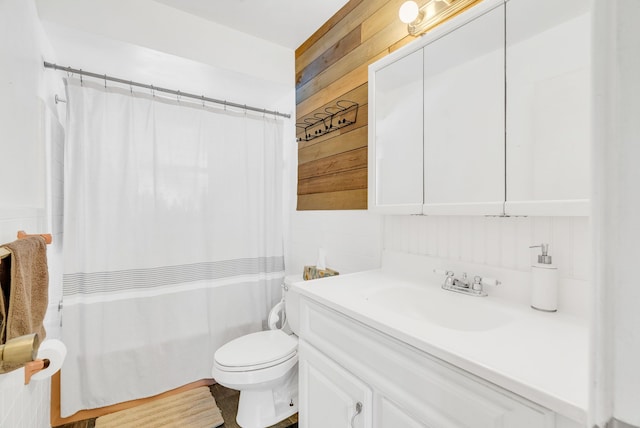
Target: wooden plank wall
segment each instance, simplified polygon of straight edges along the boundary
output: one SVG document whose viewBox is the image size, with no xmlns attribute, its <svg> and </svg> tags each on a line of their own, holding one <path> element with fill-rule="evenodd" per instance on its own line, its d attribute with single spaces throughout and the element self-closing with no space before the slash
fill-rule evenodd
<svg viewBox="0 0 640 428">
<path fill-rule="evenodd" d="M 349 100 L 359 104 L 356 123 L 312 140 L 298 143 L 298 210 L 330 210 L 367 209 L 367 177 L 368 65 L 415 39 L 407 34 L 407 26 L 398 19 L 398 9 L 405 0 L 351 0 L 296 50 L 296 123 L 302 123 L 340 100 Z M 303 136 L 303 128 L 297 128 L 298 137 Z M 429 0 L 417 0 L 420 6 Z"/>
</svg>

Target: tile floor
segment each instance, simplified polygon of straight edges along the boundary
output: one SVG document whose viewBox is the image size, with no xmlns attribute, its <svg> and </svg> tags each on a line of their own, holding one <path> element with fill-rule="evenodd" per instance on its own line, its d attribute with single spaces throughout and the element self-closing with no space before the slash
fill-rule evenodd
<svg viewBox="0 0 640 428">
<path fill-rule="evenodd" d="M 217 404 L 221 411 L 225 422 L 220 428 L 240 428 L 235 421 L 238 406 L 239 392 L 224 387 L 218 384 L 216 384 L 209 387 L 215 399 Z M 90 419 L 60 426 L 55 428 L 94 428 L 95 424 L 95 419 Z M 298 415 L 296 414 L 291 417 L 269 428 L 298 428 Z"/>
</svg>

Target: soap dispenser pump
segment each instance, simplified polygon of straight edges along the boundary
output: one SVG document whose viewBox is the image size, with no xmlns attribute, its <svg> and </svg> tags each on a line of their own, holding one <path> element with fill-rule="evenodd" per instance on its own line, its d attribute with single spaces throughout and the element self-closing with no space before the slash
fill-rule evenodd
<svg viewBox="0 0 640 428">
<path fill-rule="evenodd" d="M 557 312 L 558 282 L 558 274 L 557 267 L 552 264 L 552 257 L 549 253 L 549 244 L 543 243 L 529 248 L 541 248 L 541 253 L 538 257 L 538 262 L 532 265 L 531 302 L 531 307 L 534 309 L 547 312 Z"/>
</svg>

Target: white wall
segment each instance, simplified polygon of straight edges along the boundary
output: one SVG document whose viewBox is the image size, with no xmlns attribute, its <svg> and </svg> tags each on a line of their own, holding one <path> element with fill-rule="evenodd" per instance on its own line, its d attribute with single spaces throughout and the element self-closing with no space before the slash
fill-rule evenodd
<svg viewBox="0 0 640 428">
<path fill-rule="evenodd" d="M 595 0 L 594 27 L 595 107 L 594 116 L 594 168 L 595 174 L 594 203 L 594 255 L 596 261 L 594 271 L 595 291 L 592 342 L 594 358 L 592 382 L 592 424 L 602 427 L 612 418 L 634 426 L 640 426 L 640 314 L 640 288 L 638 284 L 638 271 L 640 232 L 640 194 L 638 187 L 640 180 L 640 120 L 640 29 L 637 24 L 640 17 L 640 3 L 636 0 Z"/>
<path fill-rule="evenodd" d="M 195 15 L 190 14 L 152 0 L 90 0 L 36 0 L 40 16 L 44 21 L 51 22 L 86 33 L 90 33 L 114 40 L 177 56 L 211 66 L 249 75 L 280 84 L 291 85 L 294 80 L 293 51 L 280 46 L 205 20 Z M 82 59 L 73 57 L 77 64 Z"/>
<path fill-rule="evenodd" d="M 333 211 L 297 211 L 297 174 L 298 148 L 295 139 L 295 128 L 292 128 L 284 146 L 287 169 L 285 180 L 288 184 L 284 196 L 287 205 L 284 210 L 288 215 L 289 230 L 285 238 L 285 256 L 287 275 L 302 274 L 305 265 L 316 265 L 320 247 L 326 252 L 326 266 L 343 274 L 378 268 L 381 263 L 382 239 L 382 216 L 363 210 Z"/>
<path fill-rule="evenodd" d="M 380 216 L 363 211 L 295 211 L 295 203 L 290 208 L 290 234 L 285 244 L 287 251 L 286 266 L 288 274 L 302 274 L 305 265 L 316 265 L 320 247 L 326 252 L 326 266 L 343 274 L 378 268 L 381 262 L 382 238 L 382 220 Z M 295 194 L 295 182 L 292 182 L 293 191 Z"/>
<path fill-rule="evenodd" d="M 32 0 L 0 0 L 0 125 L 3 135 L 0 141 L 0 182 L 4 183 L 0 202 L 0 243 L 14 241 L 18 229 L 33 233 L 46 232 L 53 233 L 54 244 L 48 247 L 48 261 L 50 269 L 50 290 L 59 288 L 61 283 L 60 266 L 60 234 L 61 204 L 54 200 L 52 191 L 54 183 L 61 183 L 61 167 L 55 163 L 60 161 L 62 145 L 52 146 L 49 130 L 57 123 L 55 105 L 51 93 L 61 85 L 61 81 L 45 76 L 41 63 L 42 55 L 51 53 L 39 23 L 35 6 Z M 15 427 L 48 427 L 49 423 L 50 381 L 32 381 L 28 386 L 24 385 L 23 369 L 0 375 L 0 426 Z M 48 338 L 57 337 L 57 298 L 50 291 L 49 306 L 45 321 Z"/>
<path fill-rule="evenodd" d="M 206 64 L 178 55 L 166 52 L 160 43 L 157 49 L 144 47 L 128 41 L 124 41 L 103 36 L 43 19 L 43 24 L 47 35 L 55 50 L 58 64 L 97 73 L 195 94 L 232 102 L 291 113 L 293 100 L 291 92 L 294 83 L 285 84 L 248 73 L 240 72 L 213 64 Z M 240 59 L 262 50 L 260 44 L 255 43 L 251 51 L 244 54 L 236 53 L 236 58 Z M 282 74 L 291 73 L 286 67 L 280 66 Z M 292 52 L 287 63 L 293 64 Z M 263 42 L 267 50 L 272 44 Z M 57 72 L 61 77 L 66 73 Z M 157 96 L 165 96 L 158 92 Z"/>
</svg>

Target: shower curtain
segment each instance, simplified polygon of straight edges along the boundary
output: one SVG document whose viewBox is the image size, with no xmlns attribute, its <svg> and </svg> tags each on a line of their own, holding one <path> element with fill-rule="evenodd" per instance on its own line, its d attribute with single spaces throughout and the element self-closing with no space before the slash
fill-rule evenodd
<svg viewBox="0 0 640 428">
<path fill-rule="evenodd" d="M 61 415 L 150 396 L 205 378 L 210 378 L 215 350 L 230 339 L 261 329 L 269 309 L 280 297 L 280 286 L 284 271 L 282 223 L 282 121 L 272 118 L 211 108 L 82 81 L 67 78 L 68 128 L 64 165 L 64 279 L 62 337 L 69 351 L 61 375 Z"/>
</svg>

